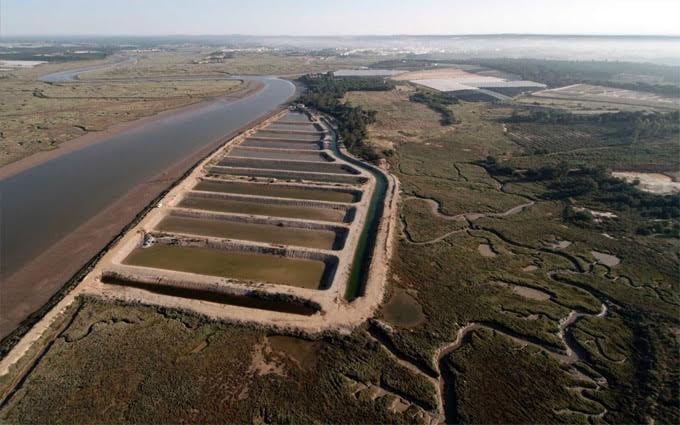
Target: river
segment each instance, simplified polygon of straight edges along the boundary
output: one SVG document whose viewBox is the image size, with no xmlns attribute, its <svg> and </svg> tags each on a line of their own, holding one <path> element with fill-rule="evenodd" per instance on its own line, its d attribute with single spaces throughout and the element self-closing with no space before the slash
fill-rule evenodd
<svg viewBox="0 0 680 425">
<path fill-rule="evenodd" d="M 18 322 L 11 309 L 21 310 L 23 318 L 44 303 L 46 295 L 55 293 L 64 282 L 51 282 L 47 291 L 42 283 L 57 271 L 66 276 L 63 270 L 43 270 L 44 276 L 31 276 L 31 281 L 17 281 L 21 269 L 31 265 L 34 259 L 119 200 L 139 185 L 147 184 L 152 179 L 191 156 L 215 144 L 218 139 L 235 132 L 274 110 L 293 96 L 296 88 L 291 82 L 271 77 L 247 77 L 243 79 L 264 83 L 264 88 L 257 93 L 238 100 L 218 100 L 154 120 L 147 124 L 112 135 L 99 142 L 51 159 L 0 181 L 0 312 L 0 337 L 6 335 Z M 77 78 L 78 74 L 95 68 L 82 69 L 42 77 L 42 81 L 68 81 Z M 23 298 L 35 295 L 28 290 L 34 279 L 41 282 L 40 295 L 30 300 Z"/>
</svg>

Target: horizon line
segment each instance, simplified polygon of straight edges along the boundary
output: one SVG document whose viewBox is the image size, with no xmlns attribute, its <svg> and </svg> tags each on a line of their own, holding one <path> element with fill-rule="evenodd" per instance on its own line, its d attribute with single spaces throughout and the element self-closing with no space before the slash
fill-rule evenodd
<svg viewBox="0 0 680 425">
<path fill-rule="evenodd" d="M 510 32 L 506 33 L 471 33 L 449 34 L 340 34 L 333 35 L 327 34 L 301 34 L 297 35 L 289 34 L 254 34 L 234 33 L 212 34 L 208 33 L 202 34 L 195 34 L 179 33 L 175 34 L 167 33 L 146 34 L 124 33 L 109 34 L 97 33 L 77 33 L 67 34 L 63 33 L 43 34 L 17 33 L 15 34 L 0 34 L 0 41 L 4 38 L 18 37 L 29 37 L 33 38 L 38 37 L 260 37 L 291 38 L 295 37 L 302 38 L 338 38 L 361 37 L 487 37 L 510 36 L 549 37 L 624 37 L 647 38 L 680 38 L 680 33 L 672 34 L 643 34 L 621 33 L 521 33 Z"/>
</svg>

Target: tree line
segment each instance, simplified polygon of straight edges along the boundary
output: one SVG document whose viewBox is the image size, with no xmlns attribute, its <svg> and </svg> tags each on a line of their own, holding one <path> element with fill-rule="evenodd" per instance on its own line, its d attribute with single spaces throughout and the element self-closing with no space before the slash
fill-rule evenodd
<svg viewBox="0 0 680 425">
<path fill-rule="evenodd" d="M 300 96 L 299 101 L 310 107 L 331 115 L 336 121 L 339 135 L 347 148 L 351 153 L 371 161 L 381 158 L 381 154 L 365 142 L 367 135 L 367 126 L 375 121 L 376 111 L 368 111 L 359 106 L 353 106 L 342 101 L 345 94 L 351 91 L 387 91 L 394 88 L 393 82 L 380 78 L 335 78 L 332 74 L 312 74 L 301 77 L 300 80 L 308 89 Z"/>
<path fill-rule="evenodd" d="M 448 107 L 458 103 L 458 99 L 452 96 L 441 93 L 421 90 L 418 90 L 409 97 L 410 101 L 424 104 L 425 105 L 432 110 L 440 114 L 441 118 L 440 123 L 445 126 L 451 125 L 457 123 L 456 117 L 455 117 L 453 112 Z"/>
</svg>

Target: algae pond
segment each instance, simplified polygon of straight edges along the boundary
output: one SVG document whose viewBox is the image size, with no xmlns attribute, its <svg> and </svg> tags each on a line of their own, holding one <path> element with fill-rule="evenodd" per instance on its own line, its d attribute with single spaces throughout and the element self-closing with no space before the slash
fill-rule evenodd
<svg viewBox="0 0 680 425">
<path fill-rule="evenodd" d="M 279 224 L 268 224 L 250 223 L 226 220 L 168 216 L 160 222 L 156 229 L 165 232 L 176 232 L 180 233 L 268 243 L 275 244 L 298 246 L 328 250 L 341 249 L 344 243 L 344 235 L 333 230 L 296 228 Z"/>
<path fill-rule="evenodd" d="M 348 191 L 316 189 L 308 187 L 265 184 L 254 184 L 238 182 L 226 182 L 209 181 L 203 180 L 195 186 L 194 190 L 214 192 L 240 194 L 281 198 L 288 198 L 308 200 L 349 203 L 357 201 L 358 194 Z"/>
<path fill-rule="evenodd" d="M 327 266 L 323 261 L 303 259 L 255 253 L 204 248 L 157 244 L 147 248 L 136 248 L 123 262 L 128 265 L 147 267 L 251 281 L 265 282 L 312 289 L 319 289 L 323 284 Z"/>
<path fill-rule="evenodd" d="M 225 199 L 194 197 L 187 197 L 180 202 L 179 206 L 186 208 L 231 213 L 253 215 L 302 219 L 336 222 L 344 222 L 347 215 L 346 211 L 342 210 L 327 208 L 312 208 L 305 206 L 284 205 L 264 203 L 253 201 L 246 201 Z"/>
</svg>

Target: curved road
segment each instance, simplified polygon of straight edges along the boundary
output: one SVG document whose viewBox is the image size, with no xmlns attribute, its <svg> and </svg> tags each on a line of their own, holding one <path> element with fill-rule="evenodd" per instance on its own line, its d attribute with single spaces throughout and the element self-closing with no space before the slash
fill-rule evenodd
<svg viewBox="0 0 680 425">
<path fill-rule="evenodd" d="M 7 335 L 22 320 L 45 303 L 70 277 L 112 239 L 146 205 L 200 159 L 218 146 L 224 139 L 278 108 L 294 95 L 295 87 L 291 82 L 275 78 L 261 77 L 247 77 L 241 79 L 264 83 L 264 88 L 258 92 L 239 100 L 217 100 L 162 116 L 142 126 L 132 128 L 106 137 L 101 141 L 59 156 L 0 181 L 0 312 L 0 337 Z M 44 81 L 73 81 L 79 74 L 102 67 L 98 66 L 43 76 Z M 106 66 L 121 66 L 119 62 Z"/>
</svg>

